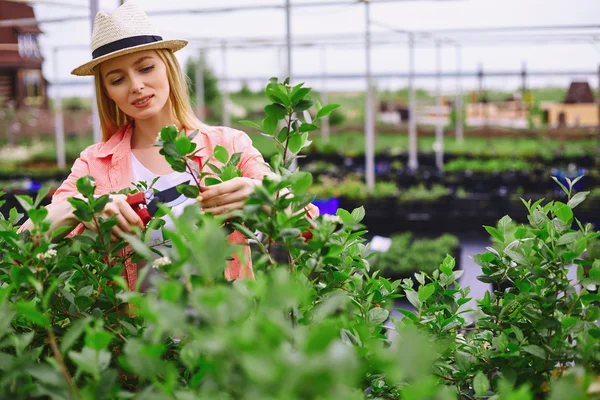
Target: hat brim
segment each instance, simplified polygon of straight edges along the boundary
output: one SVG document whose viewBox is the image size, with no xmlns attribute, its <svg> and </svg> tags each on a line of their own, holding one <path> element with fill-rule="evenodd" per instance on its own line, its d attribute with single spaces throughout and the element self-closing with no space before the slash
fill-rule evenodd
<svg viewBox="0 0 600 400">
<path fill-rule="evenodd" d="M 145 50 L 162 49 L 168 49 L 174 52 L 179 50 L 189 43 L 185 40 L 163 40 L 155 42 L 126 48 L 105 55 L 92 60 L 74 69 L 71 73 L 72 75 L 81 76 L 87 76 L 94 75 L 94 68 L 104 61 L 120 56 Z"/>
</svg>

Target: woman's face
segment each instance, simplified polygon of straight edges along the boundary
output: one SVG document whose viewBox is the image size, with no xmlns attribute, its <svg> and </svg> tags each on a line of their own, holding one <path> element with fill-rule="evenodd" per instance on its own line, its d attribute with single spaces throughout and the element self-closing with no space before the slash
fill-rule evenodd
<svg viewBox="0 0 600 400">
<path fill-rule="evenodd" d="M 99 67 L 106 94 L 113 100 L 122 112 L 135 119 L 147 119 L 153 117 L 163 110 L 169 99 L 170 89 L 165 65 L 154 50 L 147 50 L 121 56 L 102 62 Z"/>
</svg>

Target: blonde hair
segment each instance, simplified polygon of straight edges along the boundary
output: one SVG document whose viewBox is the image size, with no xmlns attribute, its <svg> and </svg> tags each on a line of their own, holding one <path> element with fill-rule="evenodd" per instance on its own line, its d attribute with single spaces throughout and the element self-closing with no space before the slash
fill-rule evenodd
<svg viewBox="0 0 600 400">
<path fill-rule="evenodd" d="M 156 52 L 166 66 L 167 76 L 170 87 L 170 92 L 169 96 L 173 114 L 182 128 L 191 129 L 198 129 L 206 126 L 195 115 L 190 104 L 188 86 L 188 78 L 183 72 L 178 61 L 173 52 L 167 49 L 157 49 Z M 95 68 L 94 73 L 96 94 L 96 98 L 102 133 L 102 141 L 105 142 L 122 126 L 133 121 L 133 118 L 121 111 L 113 100 L 109 98 L 104 88 L 99 68 Z"/>
</svg>

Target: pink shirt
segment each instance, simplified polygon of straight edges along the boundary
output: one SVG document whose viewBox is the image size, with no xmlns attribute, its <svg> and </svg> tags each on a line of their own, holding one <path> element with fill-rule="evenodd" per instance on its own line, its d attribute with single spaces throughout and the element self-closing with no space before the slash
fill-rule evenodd
<svg viewBox="0 0 600 400">
<path fill-rule="evenodd" d="M 96 194 L 100 195 L 118 191 L 126 187 L 132 187 L 132 169 L 131 146 L 130 142 L 133 130 L 131 124 L 126 124 L 117 131 L 108 141 L 92 145 L 84 150 L 74 164 L 70 174 L 54 194 L 52 202 L 66 201 L 66 199 L 77 194 L 76 181 L 80 178 L 87 175 L 92 176 L 96 183 Z M 273 174 L 258 150 L 252 146 L 252 142 L 248 135 L 241 131 L 226 127 L 214 127 L 204 126 L 193 141 L 197 143 L 197 148 L 201 149 L 193 160 L 199 165 L 211 155 L 215 146 L 220 145 L 227 149 L 230 155 L 239 152 L 243 153 L 238 166 L 244 177 L 261 180 L 266 175 Z M 243 251 L 245 260 L 244 266 L 236 255 L 229 263 L 229 267 L 225 271 L 225 279 L 254 278 L 249 246 L 245 246 Z M 135 288 L 137 278 L 137 265 L 126 260 L 124 273 L 131 291 Z M 247 243 L 247 239 L 240 233 L 236 231 L 229 235 L 230 243 Z M 82 233 L 85 227 L 80 223 L 69 235 L 69 237 Z M 318 216 L 318 209 L 313 205 L 308 205 L 308 212 L 313 218 Z M 212 159 L 211 164 L 221 165 L 217 160 Z"/>
</svg>

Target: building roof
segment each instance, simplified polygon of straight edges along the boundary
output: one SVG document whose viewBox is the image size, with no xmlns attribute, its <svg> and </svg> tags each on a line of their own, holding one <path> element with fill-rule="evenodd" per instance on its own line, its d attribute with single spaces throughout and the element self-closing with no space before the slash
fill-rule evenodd
<svg viewBox="0 0 600 400">
<path fill-rule="evenodd" d="M 592 91 L 588 82 L 572 82 L 566 95 L 564 103 L 567 104 L 593 103 L 595 103 L 594 95 Z"/>
<path fill-rule="evenodd" d="M 35 36 L 42 32 L 37 25 L 16 25 L 18 26 L 0 27 L 0 58 L 0 66 L 11 68 L 41 68 L 43 59 L 39 53 L 39 46 L 35 38 L 33 43 L 29 44 L 30 48 L 35 47 L 38 51 L 33 53 L 33 56 L 27 56 L 20 52 L 19 35 L 26 35 L 31 34 Z M 35 18 L 34 9 L 28 4 L 4 0 L 0 0 L 0 20 L 5 20 Z"/>
</svg>

